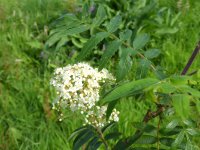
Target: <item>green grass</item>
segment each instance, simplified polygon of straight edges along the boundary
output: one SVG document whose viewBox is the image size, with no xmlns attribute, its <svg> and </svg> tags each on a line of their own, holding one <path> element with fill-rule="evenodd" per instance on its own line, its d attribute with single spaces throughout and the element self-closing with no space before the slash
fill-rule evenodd
<svg viewBox="0 0 200 150">
<path fill-rule="evenodd" d="M 28 149 L 41 150 L 53 149 L 52 150 L 70 149 L 70 145 L 67 140 L 71 132 L 82 124 L 78 115 L 66 111 L 66 117 L 63 122 L 58 122 L 55 114 L 51 109 L 51 103 L 56 97 L 52 88 L 48 83 L 52 75 L 53 66 L 60 66 L 71 61 L 66 59 L 64 50 L 59 52 L 43 50 L 45 41 L 48 37 L 47 32 L 50 23 L 62 13 L 69 10 L 70 6 L 63 1 L 45 0 L 17 0 L 13 2 L 4 0 L 0 0 L 0 88 L 0 149 L 5 150 L 19 149 L 24 150 Z M 188 12 L 182 15 L 181 19 L 180 30 L 176 34 L 163 36 L 160 40 L 155 42 L 155 47 L 162 49 L 161 64 L 169 74 L 179 74 L 186 63 L 199 39 L 200 35 L 199 24 L 200 26 L 200 15 L 198 10 L 200 6 L 200 2 L 195 1 L 191 3 L 191 7 Z M 148 108 L 151 102 L 135 102 L 131 97 L 129 100 L 123 99 L 117 107 L 121 110 L 119 126 L 119 130 L 125 133 L 127 136 L 132 134 L 135 129 L 131 128 L 134 121 L 140 121 Z M 198 57 L 193 65 L 191 71 L 200 68 L 200 57 Z"/>
</svg>

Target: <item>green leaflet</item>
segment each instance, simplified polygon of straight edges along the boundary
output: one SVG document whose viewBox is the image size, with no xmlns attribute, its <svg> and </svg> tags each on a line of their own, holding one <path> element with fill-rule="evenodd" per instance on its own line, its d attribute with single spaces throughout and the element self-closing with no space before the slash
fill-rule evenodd
<svg viewBox="0 0 200 150">
<path fill-rule="evenodd" d="M 176 147 L 176 146 L 180 145 L 184 138 L 184 131 L 181 131 L 176 138 L 172 145 Z"/>
<path fill-rule="evenodd" d="M 89 142 L 87 141 L 95 135 L 93 132 L 94 131 L 89 130 L 83 134 L 74 142 L 73 146 L 73 150 L 79 150 L 81 146 L 87 142 Z"/>
<path fill-rule="evenodd" d="M 103 6 L 104 5 L 100 5 L 98 8 L 96 15 L 96 16 L 93 21 L 93 25 L 92 23 L 93 26 L 98 26 L 105 20 L 107 15 L 106 16 L 106 12 Z"/>
<path fill-rule="evenodd" d="M 175 85 L 174 87 L 172 84 L 171 84 L 167 82 L 161 82 L 158 87 L 158 90 L 163 93 L 168 94 L 176 91 Z"/>
<path fill-rule="evenodd" d="M 120 40 L 123 41 L 129 40 L 131 38 L 132 32 L 131 30 L 127 29 L 123 32 L 120 32 L 119 37 L 120 35 Z"/>
<path fill-rule="evenodd" d="M 186 93 L 187 94 L 191 94 L 193 97 L 200 98 L 200 91 L 197 90 L 190 87 L 186 85 L 181 85 L 176 87 L 181 90 L 181 91 Z"/>
<path fill-rule="evenodd" d="M 134 81 L 127 83 L 121 85 L 114 89 L 109 93 L 101 100 L 99 101 L 103 104 L 111 102 L 123 97 L 127 96 L 131 94 L 133 94 L 137 92 L 140 92 L 146 88 L 150 86 L 159 82 L 159 80 L 151 78 L 145 78 L 147 79 L 143 79 L 135 81 Z"/>
<path fill-rule="evenodd" d="M 177 126 L 178 126 L 179 123 L 177 119 L 172 120 L 168 125 L 167 123 L 166 129 L 170 129 L 171 130 L 175 128 Z"/>
<path fill-rule="evenodd" d="M 156 33 L 159 34 L 173 34 L 177 32 L 178 32 L 179 29 L 175 27 L 164 27 L 160 29 L 157 29 Z"/>
<path fill-rule="evenodd" d="M 160 54 L 161 53 L 160 50 L 156 49 L 150 49 L 146 51 L 145 50 L 144 56 L 149 59 L 152 59 L 158 57 Z"/>
<path fill-rule="evenodd" d="M 50 37 L 46 43 L 48 46 L 52 46 L 53 45 L 58 41 L 61 39 L 70 35 L 78 34 L 83 32 L 89 29 L 90 27 L 91 26 L 82 25 L 72 28 L 67 28 L 66 26 L 66 29 L 61 30 L 55 33 Z"/>
<path fill-rule="evenodd" d="M 151 61 L 144 59 L 140 59 L 139 64 L 138 62 L 138 66 L 136 72 L 136 79 L 140 79 L 146 77 L 150 68 L 151 64 Z"/>
<path fill-rule="evenodd" d="M 66 26 L 70 26 L 70 24 L 76 25 L 74 24 L 79 24 L 80 21 L 79 20 L 74 14 L 65 14 L 63 15 L 59 18 L 54 21 L 50 26 L 50 27 L 54 27 L 55 25 L 55 27 Z"/>
<path fill-rule="evenodd" d="M 122 20 L 121 16 L 117 15 L 119 16 L 115 16 L 114 19 L 113 17 L 107 26 L 107 31 L 111 33 L 116 31 L 119 27 L 122 21 Z"/>
<path fill-rule="evenodd" d="M 138 144 L 153 144 L 157 142 L 157 138 L 153 136 L 149 135 L 145 135 L 141 136 L 135 143 Z"/>
<path fill-rule="evenodd" d="M 164 145 L 170 147 L 172 144 L 174 140 L 175 139 L 171 138 L 163 137 L 164 138 L 160 138 L 160 142 Z"/>
<path fill-rule="evenodd" d="M 100 32 L 96 34 L 91 37 L 84 45 L 80 53 L 77 58 L 78 62 L 79 61 L 83 59 L 92 52 L 93 48 L 95 48 L 97 45 L 99 43 L 105 38 L 109 36 L 109 33 L 107 32 Z"/>
<path fill-rule="evenodd" d="M 132 49 L 128 48 L 122 48 L 121 50 L 121 54 L 119 63 L 117 67 L 117 80 L 119 81 L 123 79 L 127 74 L 130 70 L 132 66 L 132 60 L 130 56 L 131 54 Z"/>
<path fill-rule="evenodd" d="M 177 114 L 183 118 L 183 119 L 188 117 L 190 112 L 190 96 L 189 96 L 185 94 L 176 94 L 172 96 L 173 104 L 172 104 L 174 107 Z"/>
<path fill-rule="evenodd" d="M 68 141 L 72 139 L 76 136 L 81 132 L 87 131 L 87 127 L 86 126 L 82 126 L 84 127 L 81 127 L 77 129 L 74 131 L 73 132 L 68 139 Z"/>
<path fill-rule="evenodd" d="M 108 61 L 110 61 L 110 59 L 115 53 L 118 49 L 121 44 L 119 41 L 113 41 L 109 43 L 104 53 L 103 54 L 101 59 L 99 63 L 99 68 L 100 70 L 103 69 L 104 66 L 108 64 Z"/>
<path fill-rule="evenodd" d="M 135 50 L 137 50 L 143 48 L 150 39 L 149 35 L 147 34 L 141 34 L 137 35 L 133 42 L 133 46 Z"/>
<path fill-rule="evenodd" d="M 118 137 L 122 134 L 119 132 L 112 132 L 114 133 L 110 133 L 105 136 L 105 140 L 109 140 L 114 139 L 120 138 Z"/>
</svg>

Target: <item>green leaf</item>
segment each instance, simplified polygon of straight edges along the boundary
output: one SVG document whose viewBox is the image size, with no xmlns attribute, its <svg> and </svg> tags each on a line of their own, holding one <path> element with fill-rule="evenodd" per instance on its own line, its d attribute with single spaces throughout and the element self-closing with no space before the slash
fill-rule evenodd
<svg viewBox="0 0 200 150">
<path fill-rule="evenodd" d="M 155 71 L 154 72 L 157 78 L 161 80 L 166 78 L 168 76 L 164 73 L 164 69 L 162 67 L 158 66 L 157 66 Z"/>
<path fill-rule="evenodd" d="M 89 29 L 91 27 L 89 26 L 84 25 L 80 25 L 77 27 L 67 29 L 69 28 L 67 28 L 63 30 L 61 30 L 51 35 L 47 42 L 45 43 L 49 46 L 52 46 L 53 45 L 61 39 L 70 35 L 78 34 L 83 32 Z"/>
<path fill-rule="evenodd" d="M 103 142 L 99 141 L 94 145 L 93 145 L 91 150 L 97 150 L 100 146 L 102 143 Z"/>
<path fill-rule="evenodd" d="M 68 26 L 70 24 L 76 25 L 76 24 L 80 23 L 80 22 L 77 17 L 73 14 L 65 14 L 63 15 L 57 19 L 51 24 L 50 23 L 50 27 L 55 27 L 53 26 L 58 27 L 67 25 Z M 72 25 L 71 27 L 73 27 Z"/>
<path fill-rule="evenodd" d="M 156 32 L 158 34 L 172 34 L 176 33 L 179 29 L 175 27 L 173 28 L 168 27 L 164 27 L 164 28 L 157 29 Z"/>
<path fill-rule="evenodd" d="M 149 59 L 152 59 L 158 57 L 160 54 L 160 50 L 156 49 L 151 49 L 146 51 L 145 50 L 144 56 Z"/>
<path fill-rule="evenodd" d="M 181 131 L 176 138 L 172 145 L 175 146 L 176 146 L 180 145 L 183 140 L 184 136 L 184 131 Z"/>
<path fill-rule="evenodd" d="M 103 54 L 101 59 L 99 63 L 99 68 L 100 70 L 103 69 L 104 66 L 107 65 L 110 60 L 110 59 L 115 53 L 118 49 L 121 44 L 119 41 L 114 41 L 110 42 L 106 48 L 105 52 Z"/>
<path fill-rule="evenodd" d="M 150 125 L 146 124 L 143 130 L 144 132 L 149 133 L 155 131 L 157 128 L 152 125 Z"/>
<path fill-rule="evenodd" d="M 162 93 L 166 93 L 166 94 L 170 93 L 169 94 L 176 91 L 176 88 L 171 84 L 167 82 L 163 82 L 158 85 L 158 86 Z"/>
<path fill-rule="evenodd" d="M 150 78 L 145 78 L 147 79 L 143 79 L 135 81 L 134 81 L 127 83 L 123 84 L 119 86 L 114 89 L 109 93 L 101 100 L 99 101 L 102 103 L 106 103 L 111 102 L 123 97 L 128 96 L 131 94 L 137 93 L 140 92 L 146 88 L 159 82 L 159 80 Z"/>
<path fill-rule="evenodd" d="M 88 132 L 91 130 L 87 127 L 88 128 L 86 128 L 83 130 L 82 130 L 76 134 L 76 138 L 73 140 L 73 146 L 77 141 L 78 140 Z M 74 134 L 72 137 L 71 136 L 69 140 L 75 136 Z"/>
<path fill-rule="evenodd" d="M 120 150 L 125 149 L 129 147 L 139 139 L 143 134 L 143 133 L 144 132 L 140 131 L 138 132 L 134 135 L 129 137 L 128 138 L 119 140 L 116 145 L 115 145 L 113 149 L 116 150 Z"/>
<path fill-rule="evenodd" d="M 153 144 L 157 142 L 157 138 L 153 136 L 149 135 L 145 135 L 141 136 L 135 143 L 138 144 Z"/>
<path fill-rule="evenodd" d="M 179 134 L 183 129 L 181 126 L 176 126 L 175 128 L 168 130 L 170 129 L 162 129 L 160 130 L 160 134 L 161 134 L 165 136 L 171 136 Z"/>
<path fill-rule="evenodd" d="M 188 76 L 173 76 L 169 78 L 171 79 L 170 80 L 172 84 L 177 85 L 185 85 L 183 84 L 187 85 L 189 80 L 192 78 Z"/>
<path fill-rule="evenodd" d="M 114 133 L 110 133 L 105 136 L 105 140 L 115 139 L 120 138 L 118 137 L 122 134 L 119 132 L 112 132 Z"/>
<path fill-rule="evenodd" d="M 172 95 L 172 99 L 173 103 L 172 104 L 174 107 L 177 114 L 183 118 L 181 119 L 187 118 L 189 116 L 190 108 L 190 96 L 183 94 L 174 94 L 176 95 Z"/>
<path fill-rule="evenodd" d="M 116 122 L 112 122 L 106 125 L 101 129 L 102 133 L 103 133 L 108 129 L 112 127 L 115 123 Z"/>
<path fill-rule="evenodd" d="M 116 31 L 119 27 L 122 21 L 122 20 L 121 16 L 118 15 L 113 18 L 111 20 L 107 26 L 107 31 L 111 33 Z"/>
<path fill-rule="evenodd" d="M 165 138 L 160 138 L 159 140 L 162 144 L 166 146 L 171 147 L 171 146 L 174 141 L 174 139 L 173 138 L 169 138 L 163 137 Z"/>
<path fill-rule="evenodd" d="M 150 68 L 151 64 L 152 63 L 148 60 L 144 59 L 140 59 L 139 64 L 138 62 L 138 66 L 136 72 L 136 79 L 141 79 L 146 77 Z"/>
<path fill-rule="evenodd" d="M 88 130 L 86 126 L 82 127 L 81 127 L 77 129 L 74 131 L 73 132 L 68 139 L 69 140 L 70 140 L 75 137 L 78 133 Z"/>
<path fill-rule="evenodd" d="M 127 29 L 123 32 L 120 32 L 119 37 L 120 35 L 120 40 L 123 41 L 129 40 L 131 38 L 132 32 L 131 30 Z"/>
<path fill-rule="evenodd" d="M 112 111 L 117 103 L 117 101 L 112 101 L 114 102 L 110 102 L 108 105 L 106 113 L 106 119 L 108 120 L 112 112 Z"/>
<path fill-rule="evenodd" d="M 120 55 L 120 60 L 117 67 L 117 74 L 116 72 L 117 76 L 117 81 L 119 81 L 123 79 L 128 73 L 131 69 L 132 65 L 132 60 L 130 56 L 132 49 L 128 48 L 122 48 L 121 57 Z"/>
<path fill-rule="evenodd" d="M 42 49 L 43 44 L 40 42 L 36 40 L 34 41 L 27 42 L 27 46 L 28 45 L 32 48 L 38 49 Z"/>
<path fill-rule="evenodd" d="M 135 122 L 134 121 L 133 126 L 139 130 L 143 130 L 141 131 L 148 133 L 155 131 L 157 128 L 152 125 L 147 124 L 143 122 Z"/>
<path fill-rule="evenodd" d="M 189 129 L 186 129 L 186 132 L 192 136 L 196 136 L 200 134 L 199 133 L 196 129 L 191 128 L 187 128 Z"/>
<path fill-rule="evenodd" d="M 167 124 L 166 128 L 169 129 L 174 129 L 179 123 L 180 122 L 176 119 L 172 120 L 169 124 Z"/>
<path fill-rule="evenodd" d="M 147 34 L 141 34 L 137 35 L 133 42 L 133 46 L 135 50 L 137 50 L 143 48 L 150 39 L 149 35 Z"/>
<path fill-rule="evenodd" d="M 68 40 L 69 42 L 69 38 L 67 37 L 63 37 L 63 39 L 62 37 L 58 43 L 57 43 L 56 47 L 56 51 L 60 49 Z"/>
<path fill-rule="evenodd" d="M 187 94 L 189 94 L 195 97 L 200 98 L 200 91 L 197 90 L 190 87 L 186 85 L 181 85 L 183 86 L 177 86 L 178 89 Z"/>
<path fill-rule="evenodd" d="M 94 27 L 101 25 L 101 23 L 105 20 L 107 15 L 106 16 L 106 12 L 103 6 L 104 5 L 100 5 L 97 10 L 96 17 L 95 17 L 93 22 L 93 26 L 96 26 Z"/>
<path fill-rule="evenodd" d="M 83 59 L 92 52 L 93 48 L 95 48 L 99 42 L 100 43 L 104 38 L 108 37 L 109 33 L 105 32 L 100 32 L 96 34 L 91 37 L 84 45 L 80 53 L 77 58 L 78 62 L 79 61 Z"/>
<path fill-rule="evenodd" d="M 78 140 L 74 143 L 73 148 L 73 150 L 79 150 L 80 147 L 85 144 L 88 140 L 94 136 L 94 135 L 93 131 L 90 130 L 88 131 L 83 135 L 77 139 Z"/>
<path fill-rule="evenodd" d="M 88 143 L 86 148 L 84 149 L 89 150 L 95 150 L 99 147 L 96 147 L 97 143 L 98 143 L 99 137 L 93 137 L 95 138 L 91 139 L 89 143 Z M 99 146 L 100 146 L 100 145 L 99 144 Z"/>
<path fill-rule="evenodd" d="M 195 149 L 191 142 L 187 141 L 185 148 L 185 150 L 195 150 Z M 198 150 L 197 147 L 196 150 Z"/>
</svg>

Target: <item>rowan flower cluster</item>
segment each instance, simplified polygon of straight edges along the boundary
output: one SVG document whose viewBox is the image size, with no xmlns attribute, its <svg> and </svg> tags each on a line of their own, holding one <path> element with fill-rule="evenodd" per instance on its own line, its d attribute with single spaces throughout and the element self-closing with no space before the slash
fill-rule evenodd
<svg viewBox="0 0 200 150">
<path fill-rule="evenodd" d="M 68 66 L 61 68 L 57 68 L 54 73 L 54 77 L 52 79 L 50 83 L 55 87 L 58 95 L 59 96 L 57 101 L 53 104 L 53 109 L 55 109 L 59 111 L 63 108 L 67 107 L 71 109 L 73 111 L 78 111 L 85 116 L 85 123 L 100 127 L 104 126 L 106 122 L 105 116 L 106 114 L 107 106 L 101 106 L 103 107 L 96 106 L 96 104 L 99 100 L 100 96 L 100 92 L 101 88 L 100 83 L 104 83 L 108 80 L 114 81 L 116 79 L 107 71 L 109 70 L 104 69 L 100 71 L 96 68 L 91 67 L 89 64 L 85 63 L 77 63 L 79 64 L 69 65 Z M 114 109 L 109 119 L 109 121 L 118 121 L 118 116 L 119 112 L 115 110 Z"/>
</svg>

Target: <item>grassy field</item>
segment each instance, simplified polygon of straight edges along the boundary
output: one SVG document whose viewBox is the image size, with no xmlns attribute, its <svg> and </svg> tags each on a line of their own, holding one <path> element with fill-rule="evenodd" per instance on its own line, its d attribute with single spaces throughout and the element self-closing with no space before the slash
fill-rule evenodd
<svg viewBox="0 0 200 150">
<path fill-rule="evenodd" d="M 70 145 L 67 140 L 71 132 L 82 124 L 81 119 L 77 115 L 70 112 L 66 112 L 66 117 L 62 122 L 58 122 L 55 114 L 51 109 L 51 103 L 56 97 L 53 89 L 49 84 L 52 73 L 55 66 L 59 66 L 70 63 L 70 60 L 66 58 L 65 50 L 56 51 L 44 50 L 44 44 L 48 38 L 49 26 L 52 21 L 59 17 L 59 15 L 73 9 L 73 1 L 67 2 L 63 1 L 45 0 L 18 0 L 12 1 L 0 0 L 0 149 L 5 150 L 19 149 L 20 150 L 53 150 L 70 149 Z M 200 5 L 200 1 L 196 0 L 191 0 L 190 7 L 185 13 L 182 13 L 180 19 L 178 20 L 179 30 L 177 33 L 164 35 L 157 37 L 152 36 L 152 42 L 155 47 L 161 49 L 162 55 L 159 61 L 168 74 L 180 74 L 183 68 L 200 38 L 200 15 L 199 11 Z M 134 103 L 132 99 L 126 101 L 122 100 L 118 106 L 121 111 L 120 120 L 119 125 L 119 129 L 127 135 L 131 135 L 135 128 L 129 128 L 132 122 L 140 120 L 150 106 L 150 102 L 141 101 Z M 200 57 L 198 57 L 192 67 L 191 71 L 200 68 Z M 177 7 L 172 3 L 166 3 L 164 0 L 160 3 L 169 7 Z"/>
</svg>

